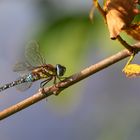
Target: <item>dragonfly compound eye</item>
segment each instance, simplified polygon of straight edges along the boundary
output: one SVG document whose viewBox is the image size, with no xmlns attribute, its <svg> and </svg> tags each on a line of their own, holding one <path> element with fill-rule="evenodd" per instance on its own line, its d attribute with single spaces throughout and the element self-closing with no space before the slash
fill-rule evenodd
<svg viewBox="0 0 140 140">
<path fill-rule="evenodd" d="M 66 67 L 63 66 L 59 64 L 57 64 L 56 67 L 57 76 L 63 76 L 66 70 Z"/>
</svg>

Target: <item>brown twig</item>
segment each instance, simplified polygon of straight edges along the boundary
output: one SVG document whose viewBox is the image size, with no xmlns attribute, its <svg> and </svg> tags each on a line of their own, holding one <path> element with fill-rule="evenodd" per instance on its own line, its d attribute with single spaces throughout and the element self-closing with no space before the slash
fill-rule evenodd
<svg viewBox="0 0 140 140">
<path fill-rule="evenodd" d="M 134 48 L 130 45 L 124 40 L 122 38 L 119 34 L 117 37 L 117 40 L 127 49 L 131 52 L 132 52 L 132 53 L 136 51 L 135 48 Z"/>
<path fill-rule="evenodd" d="M 73 75 L 60 82 L 55 85 L 48 87 L 44 89 L 44 93 L 39 92 L 28 98 L 6 109 L 0 112 L 0 120 L 1 120 L 8 117 L 17 112 L 21 111 L 21 110 L 26 108 L 35 103 L 38 102 L 43 99 L 51 95 L 56 95 L 60 94 L 61 91 L 76 83 L 97 72 L 100 71 L 113 64 L 131 55 L 131 52 L 126 49 L 125 49 L 122 51 L 118 52 L 118 53 L 107 58 L 85 69 L 80 72 Z M 140 44 L 136 44 L 138 45 L 134 45 L 135 47 L 140 49 Z"/>
<path fill-rule="evenodd" d="M 98 2 L 98 0 L 93 0 L 93 3 L 94 5 L 98 10 L 103 17 L 105 21 L 106 19 L 106 13 L 103 9 Z"/>
</svg>

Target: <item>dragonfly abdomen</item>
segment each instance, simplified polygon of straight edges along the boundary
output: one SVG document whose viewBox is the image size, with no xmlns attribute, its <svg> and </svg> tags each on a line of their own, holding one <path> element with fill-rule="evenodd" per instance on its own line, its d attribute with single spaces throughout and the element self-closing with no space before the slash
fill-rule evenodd
<svg viewBox="0 0 140 140">
<path fill-rule="evenodd" d="M 25 81 L 26 82 L 33 82 L 40 79 L 39 75 L 37 74 L 30 73 L 30 74 L 26 76 Z"/>
<path fill-rule="evenodd" d="M 31 85 L 31 83 L 39 79 L 39 77 L 38 76 L 31 73 L 23 77 L 20 78 L 20 79 L 4 85 L 4 86 L 0 87 L 0 93 L 1 91 L 5 90 L 11 87 L 13 87 L 13 86 L 17 86 L 17 85 L 23 84 L 23 83 L 30 83 L 29 85 L 27 84 L 28 85 L 27 88 L 29 88 Z M 18 89 L 18 87 L 17 88 Z M 30 85 L 30 86 L 29 85 Z M 20 87 L 21 88 L 21 87 Z M 25 89 L 26 89 L 26 88 Z"/>
<path fill-rule="evenodd" d="M 28 82 L 33 82 L 35 79 L 33 75 L 31 74 L 30 74 L 26 76 L 25 81 Z"/>
<path fill-rule="evenodd" d="M 14 81 L 10 83 L 3 85 L 5 86 L 0 87 L 0 92 L 8 88 L 21 84 L 27 81 L 26 80 L 25 78 L 21 78 L 20 80 Z"/>
</svg>

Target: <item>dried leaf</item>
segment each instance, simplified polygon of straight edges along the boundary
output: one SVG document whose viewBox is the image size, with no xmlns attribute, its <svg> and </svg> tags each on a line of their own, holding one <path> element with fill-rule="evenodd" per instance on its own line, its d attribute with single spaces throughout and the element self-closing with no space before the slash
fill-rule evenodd
<svg viewBox="0 0 140 140">
<path fill-rule="evenodd" d="M 126 66 L 123 70 L 123 71 L 127 77 L 131 78 L 134 77 L 139 77 L 140 75 L 140 65 L 136 64 L 130 64 Z"/>
<path fill-rule="evenodd" d="M 127 34 L 133 37 L 134 39 L 139 40 L 140 40 L 140 23 L 136 23 L 138 24 L 131 24 L 128 29 L 124 30 Z"/>
<path fill-rule="evenodd" d="M 116 39 L 117 37 L 123 29 L 126 29 L 131 23 L 134 18 L 139 12 L 139 11 L 136 6 L 137 6 L 138 2 L 138 0 L 107 0 L 105 4 L 104 9 L 106 12 L 107 13 L 106 16 L 107 23 L 110 34 L 110 38 L 112 39 Z"/>
</svg>

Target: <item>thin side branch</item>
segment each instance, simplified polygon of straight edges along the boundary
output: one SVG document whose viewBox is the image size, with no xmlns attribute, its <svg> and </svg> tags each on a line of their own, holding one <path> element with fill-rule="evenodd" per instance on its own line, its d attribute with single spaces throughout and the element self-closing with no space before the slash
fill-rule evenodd
<svg viewBox="0 0 140 140">
<path fill-rule="evenodd" d="M 106 22 L 106 13 L 103 9 L 98 2 L 98 0 L 93 0 L 93 4 L 95 4 L 92 6 L 95 6 L 103 17 Z"/>
<path fill-rule="evenodd" d="M 125 58 L 130 56 L 131 54 L 131 52 L 129 50 L 125 49 L 122 51 L 118 52 L 118 53 L 111 56 L 85 69 L 80 72 L 73 75 L 60 82 L 55 85 L 48 87 L 44 89 L 44 93 L 38 92 L 32 96 L 10 107 L 0 112 L 0 120 L 1 120 L 10 116 L 15 113 L 20 111 L 28 107 L 33 104 L 38 102 L 43 99 L 51 95 L 56 95 L 60 94 L 60 92 L 74 84 L 75 84 L 84 79 L 103 69 L 104 69 L 109 66 Z M 140 49 L 140 44 L 137 44 L 133 47 Z"/>
</svg>

